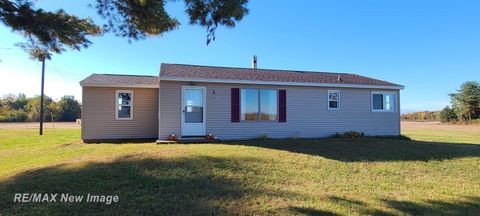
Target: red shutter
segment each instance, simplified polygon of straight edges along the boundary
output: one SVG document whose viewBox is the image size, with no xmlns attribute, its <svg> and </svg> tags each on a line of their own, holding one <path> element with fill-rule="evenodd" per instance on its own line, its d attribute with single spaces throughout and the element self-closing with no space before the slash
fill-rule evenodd
<svg viewBox="0 0 480 216">
<path fill-rule="evenodd" d="M 286 109 L 286 90 L 279 90 L 279 122 L 286 122 L 286 114 L 287 116 Z"/>
<path fill-rule="evenodd" d="M 240 89 L 238 88 L 232 88 L 231 91 L 231 122 L 240 122 Z"/>
</svg>

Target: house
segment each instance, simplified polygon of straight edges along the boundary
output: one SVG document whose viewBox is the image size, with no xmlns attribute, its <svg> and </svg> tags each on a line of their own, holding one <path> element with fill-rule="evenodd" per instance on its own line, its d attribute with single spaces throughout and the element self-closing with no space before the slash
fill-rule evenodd
<svg viewBox="0 0 480 216">
<path fill-rule="evenodd" d="M 166 140 L 172 134 L 182 137 L 204 136 L 210 133 L 221 139 L 248 139 L 264 136 L 272 138 L 284 138 L 299 137 L 312 138 L 329 136 L 337 132 L 356 131 L 363 132 L 369 135 L 400 135 L 400 92 L 404 87 L 397 84 L 348 73 L 332 73 L 263 69 L 256 69 L 256 58 L 251 68 L 241 68 L 171 64 L 161 64 L 160 76 L 152 76 L 93 74 L 80 82 L 83 94 L 82 129 L 82 139 L 86 142 L 93 142 L 105 140 L 151 138 Z"/>
</svg>

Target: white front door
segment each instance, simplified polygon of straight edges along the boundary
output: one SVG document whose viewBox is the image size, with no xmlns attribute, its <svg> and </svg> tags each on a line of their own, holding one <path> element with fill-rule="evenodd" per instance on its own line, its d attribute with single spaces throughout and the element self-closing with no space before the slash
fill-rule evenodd
<svg viewBox="0 0 480 216">
<path fill-rule="evenodd" d="M 182 86 L 182 108 L 181 112 L 182 114 L 181 118 L 182 124 L 182 136 L 206 136 L 205 112 L 206 114 L 206 101 L 205 97 L 206 91 L 205 87 L 193 86 Z"/>
</svg>

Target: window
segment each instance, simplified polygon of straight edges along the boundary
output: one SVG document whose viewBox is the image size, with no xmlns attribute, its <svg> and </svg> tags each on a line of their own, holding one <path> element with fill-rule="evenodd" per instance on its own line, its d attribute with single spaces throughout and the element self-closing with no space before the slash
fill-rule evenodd
<svg viewBox="0 0 480 216">
<path fill-rule="evenodd" d="M 115 95 L 116 101 L 116 120 L 132 120 L 133 118 L 133 106 L 132 108 L 133 100 L 133 91 L 131 90 L 117 90 Z"/>
<path fill-rule="evenodd" d="M 184 97 L 185 102 L 184 100 L 185 123 L 203 123 L 203 114 L 204 108 L 203 101 L 204 95 L 204 90 L 196 89 L 186 89 L 184 92 L 185 96 Z"/>
<path fill-rule="evenodd" d="M 260 115 L 261 120 L 273 121 L 277 120 L 277 107 L 278 109 L 277 91 L 275 90 L 260 90 Z"/>
<path fill-rule="evenodd" d="M 372 92 L 372 109 L 373 111 L 377 111 L 394 112 L 395 110 L 395 93 L 391 92 Z"/>
<path fill-rule="evenodd" d="M 254 89 L 241 89 L 241 95 L 240 93 L 241 103 L 241 121 L 259 121 L 257 120 L 265 121 L 273 121 L 277 120 L 278 112 L 278 97 L 277 90 L 273 90 L 261 89 L 262 90 Z"/>
<path fill-rule="evenodd" d="M 338 90 L 328 90 L 328 99 L 327 97 L 328 103 L 328 109 L 331 110 L 337 110 L 339 109 L 339 105 L 340 91 Z"/>
</svg>

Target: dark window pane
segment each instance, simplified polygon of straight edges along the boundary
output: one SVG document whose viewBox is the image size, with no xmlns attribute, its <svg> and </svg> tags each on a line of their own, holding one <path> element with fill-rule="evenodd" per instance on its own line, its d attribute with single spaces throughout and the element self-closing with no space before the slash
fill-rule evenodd
<svg viewBox="0 0 480 216">
<path fill-rule="evenodd" d="M 383 110 L 383 95 L 381 94 L 373 94 L 373 109 L 378 110 Z"/>
<path fill-rule="evenodd" d="M 242 89 L 241 92 L 241 120 L 259 120 L 259 116 L 258 115 L 259 111 L 258 100 L 258 90 L 248 89 Z"/>
<path fill-rule="evenodd" d="M 277 110 L 278 106 L 277 91 L 275 90 L 260 90 L 260 96 L 261 104 L 260 102 L 261 116 L 261 120 L 277 120 Z"/>
<path fill-rule="evenodd" d="M 185 123 L 203 123 L 203 107 L 194 107 L 189 106 L 185 107 Z"/>
<path fill-rule="evenodd" d="M 337 101 L 329 101 L 329 108 L 334 108 L 334 109 L 338 108 L 338 104 Z"/>
<path fill-rule="evenodd" d="M 118 96 L 118 105 L 130 105 L 131 103 L 131 93 L 119 93 Z"/>
<path fill-rule="evenodd" d="M 118 106 L 118 118 L 130 118 L 131 116 L 131 111 L 130 106 Z"/>
</svg>

